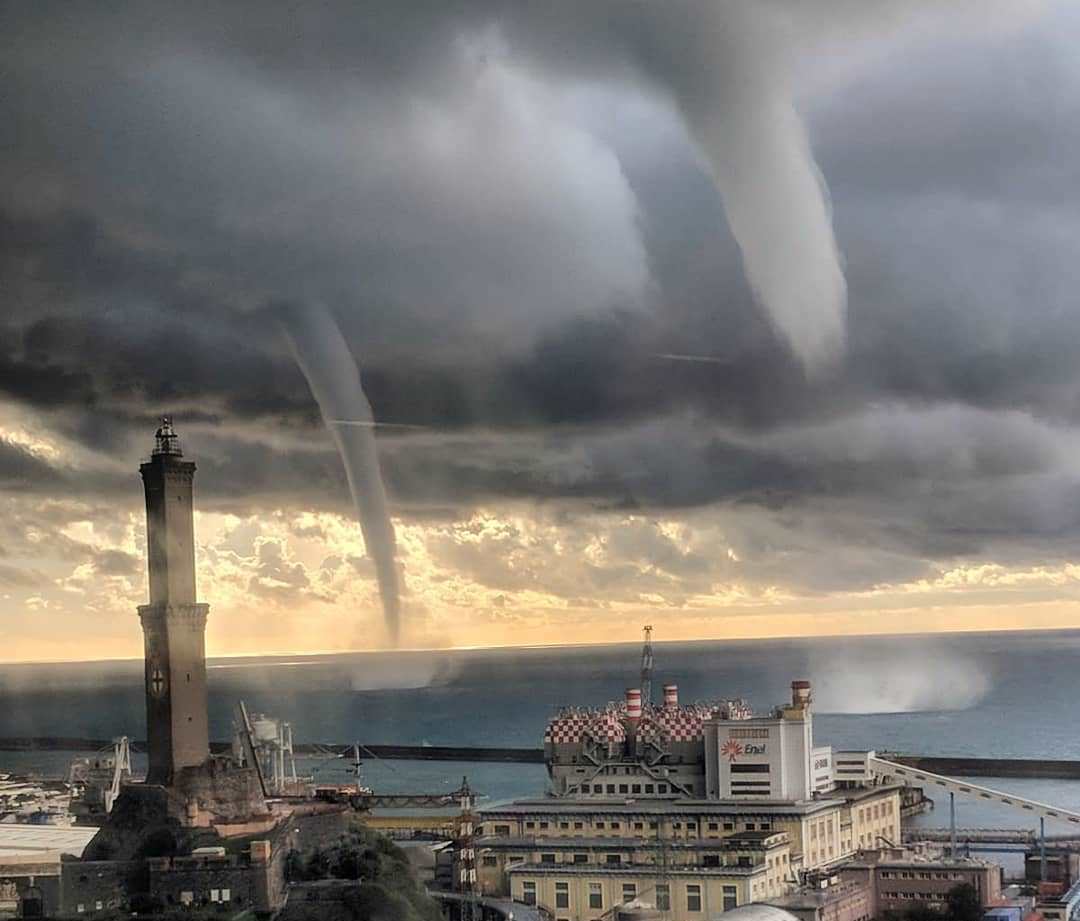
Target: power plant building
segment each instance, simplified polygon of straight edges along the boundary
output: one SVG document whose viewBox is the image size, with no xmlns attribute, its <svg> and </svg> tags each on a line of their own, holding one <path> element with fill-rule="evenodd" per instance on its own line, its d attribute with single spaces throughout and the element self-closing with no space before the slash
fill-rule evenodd
<svg viewBox="0 0 1080 921">
<path fill-rule="evenodd" d="M 613 907 L 633 899 L 649 901 L 674 921 L 697 919 L 706 904 L 714 912 L 751 902 L 780 898 L 796 888 L 803 872 L 831 867 L 865 849 L 900 841 L 901 804 L 899 786 L 875 786 L 859 753 L 843 752 L 846 773 L 839 784 L 832 749 L 814 744 L 811 687 L 807 681 L 794 681 L 790 701 L 759 716 L 741 698 L 683 705 L 674 684 L 665 685 L 662 705 L 654 706 L 635 689 L 628 690 L 623 701 L 600 708 L 563 710 L 549 722 L 545 735 L 545 753 L 554 796 L 484 808 L 476 844 L 480 892 L 538 904 L 554 913 L 556 921 L 591 921 Z"/>
</svg>

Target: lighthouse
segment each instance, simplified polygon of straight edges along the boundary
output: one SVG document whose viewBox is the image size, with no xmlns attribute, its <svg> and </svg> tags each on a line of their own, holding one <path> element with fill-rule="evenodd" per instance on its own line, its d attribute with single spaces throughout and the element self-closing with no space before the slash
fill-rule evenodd
<svg viewBox="0 0 1080 921">
<path fill-rule="evenodd" d="M 193 511 L 193 484 L 196 464 L 185 460 L 169 417 L 163 417 L 155 436 L 155 445 L 149 461 L 140 465 L 146 502 L 149 585 L 149 603 L 138 608 L 144 634 L 145 691 L 149 764 L 147 783 L 169 785 L 181 769 L 203 765 L 209 757 L 205 649 L 205 628 L 209 605 L 198 603 L 196 593 Z"/>
</svg>

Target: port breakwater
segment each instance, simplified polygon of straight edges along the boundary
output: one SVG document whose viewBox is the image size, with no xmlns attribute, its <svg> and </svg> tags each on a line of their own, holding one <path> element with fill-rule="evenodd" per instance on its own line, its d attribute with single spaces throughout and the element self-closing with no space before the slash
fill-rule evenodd
<svg viewBox="0 0 1080 921">
<path fill-rule="evenodd" d="M 889 753 L 888 759 L 919 769 L 948 776 L 975 777 L 1064 779 L 1080 780 L 1080 760 L 1021 759 L 938 756 Z M 377 743 L 360 743 L 362 756 L 393 760 L 445 761 L 535 764 L 544 762 L 543 748 L 404 745 Z M 38 737 L 0 737 L 0 751 L 58 751 L 91 752 L 111 748 L 113 740 L 52 736 Z M 306 755 L 349 754 L 354 743 L 298 743 L 294 745 L 295 754 Z M 231 751 L 231 744 L 226 742 L 211 742 L 211 748 L 216 754 Z M 131 743 L 134 752 L 145 752 L 145 742 L 135 741 Z"/>
<path fill-rule="evenodd" d="M 391 760 L 448 761 L 513 763 L 544 763 L 543 748 L 434 746 L 421 746 L 371 743 L 359 743 L 362 756 Z M 113 745 L 113 740 L 54 736 L 39 737 L 0 737 L 0 750 L 17 752 L 50 751 L 94 752 L 110 749 Z M 295 742 L 293 748 L 296 755 L 326 756 L 329 752 L 344 755 L 351 754 L 354 743 L 309 743 Z M 212 741 L 209 746 L 214 754 L 226 753 L 232 750 L 231 742 Z M 146 753 L 146 743 L 142 740 L 134 740 L 130 743 L 133 753 Z"/>
</svg>

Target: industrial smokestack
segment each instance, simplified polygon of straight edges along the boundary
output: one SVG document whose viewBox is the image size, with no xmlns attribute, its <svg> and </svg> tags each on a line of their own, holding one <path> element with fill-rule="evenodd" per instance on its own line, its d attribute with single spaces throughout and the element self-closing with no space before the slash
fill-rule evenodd
<svg viewBox="0 0 1080 921">
<path fill-rule="evenodd" d="M 663 696 L 665 709 L 673 710 L 678 708 L 679 704 L 678 692 L 678 688 L 676 684 L 666 684 L 663 688 Z"/>
<path fill-rule="evenodd" d="M 394 529 L 389 514 L 377 455 L 374 428 L 371 424 L 340 424 L 341 420 L 362 423 L 374 423 L 373 412 L 361 385 L 359 370 L 334 318 L 324 308 L 283 308 L 278 310 L 278 316 L 295 358 L 306 379 L 341 458 L 368 554 L 373 561 L 383 607 L 385 624 L 390 641 L 396 645 L 400 631 L 400 606 Z"/>
<path fill-rule="evenodd" d="M 796 680 L 791 682 L 792 696 L 792 707 L 805 710 L 809 709 L 812 700 L 811 693 L 811 683 L 806 680 Z"/>
<path fill-rule="evenodd" d="M 627 716 L 630 726 L 635 728 L 640 721 L 642 714 L 642 697 L 640 689 L 626 689 L 625 693 L 625 697 Z"/>
</svg>

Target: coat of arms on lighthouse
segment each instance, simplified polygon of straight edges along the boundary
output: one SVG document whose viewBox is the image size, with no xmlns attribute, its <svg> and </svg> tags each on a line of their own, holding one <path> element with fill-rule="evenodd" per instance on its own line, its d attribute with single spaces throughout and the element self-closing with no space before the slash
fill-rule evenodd
<svg viewBox="0 0 1080 921">
<path fill-rule="evenodd" d="M 153 659 L 149 662 L 148 673 L 148 690 L 152 697 L 160 699 L 164 696 L 167 689 L 167 677 L 165 672 L 161 667 L 159 660 Z"/>
</svg>

